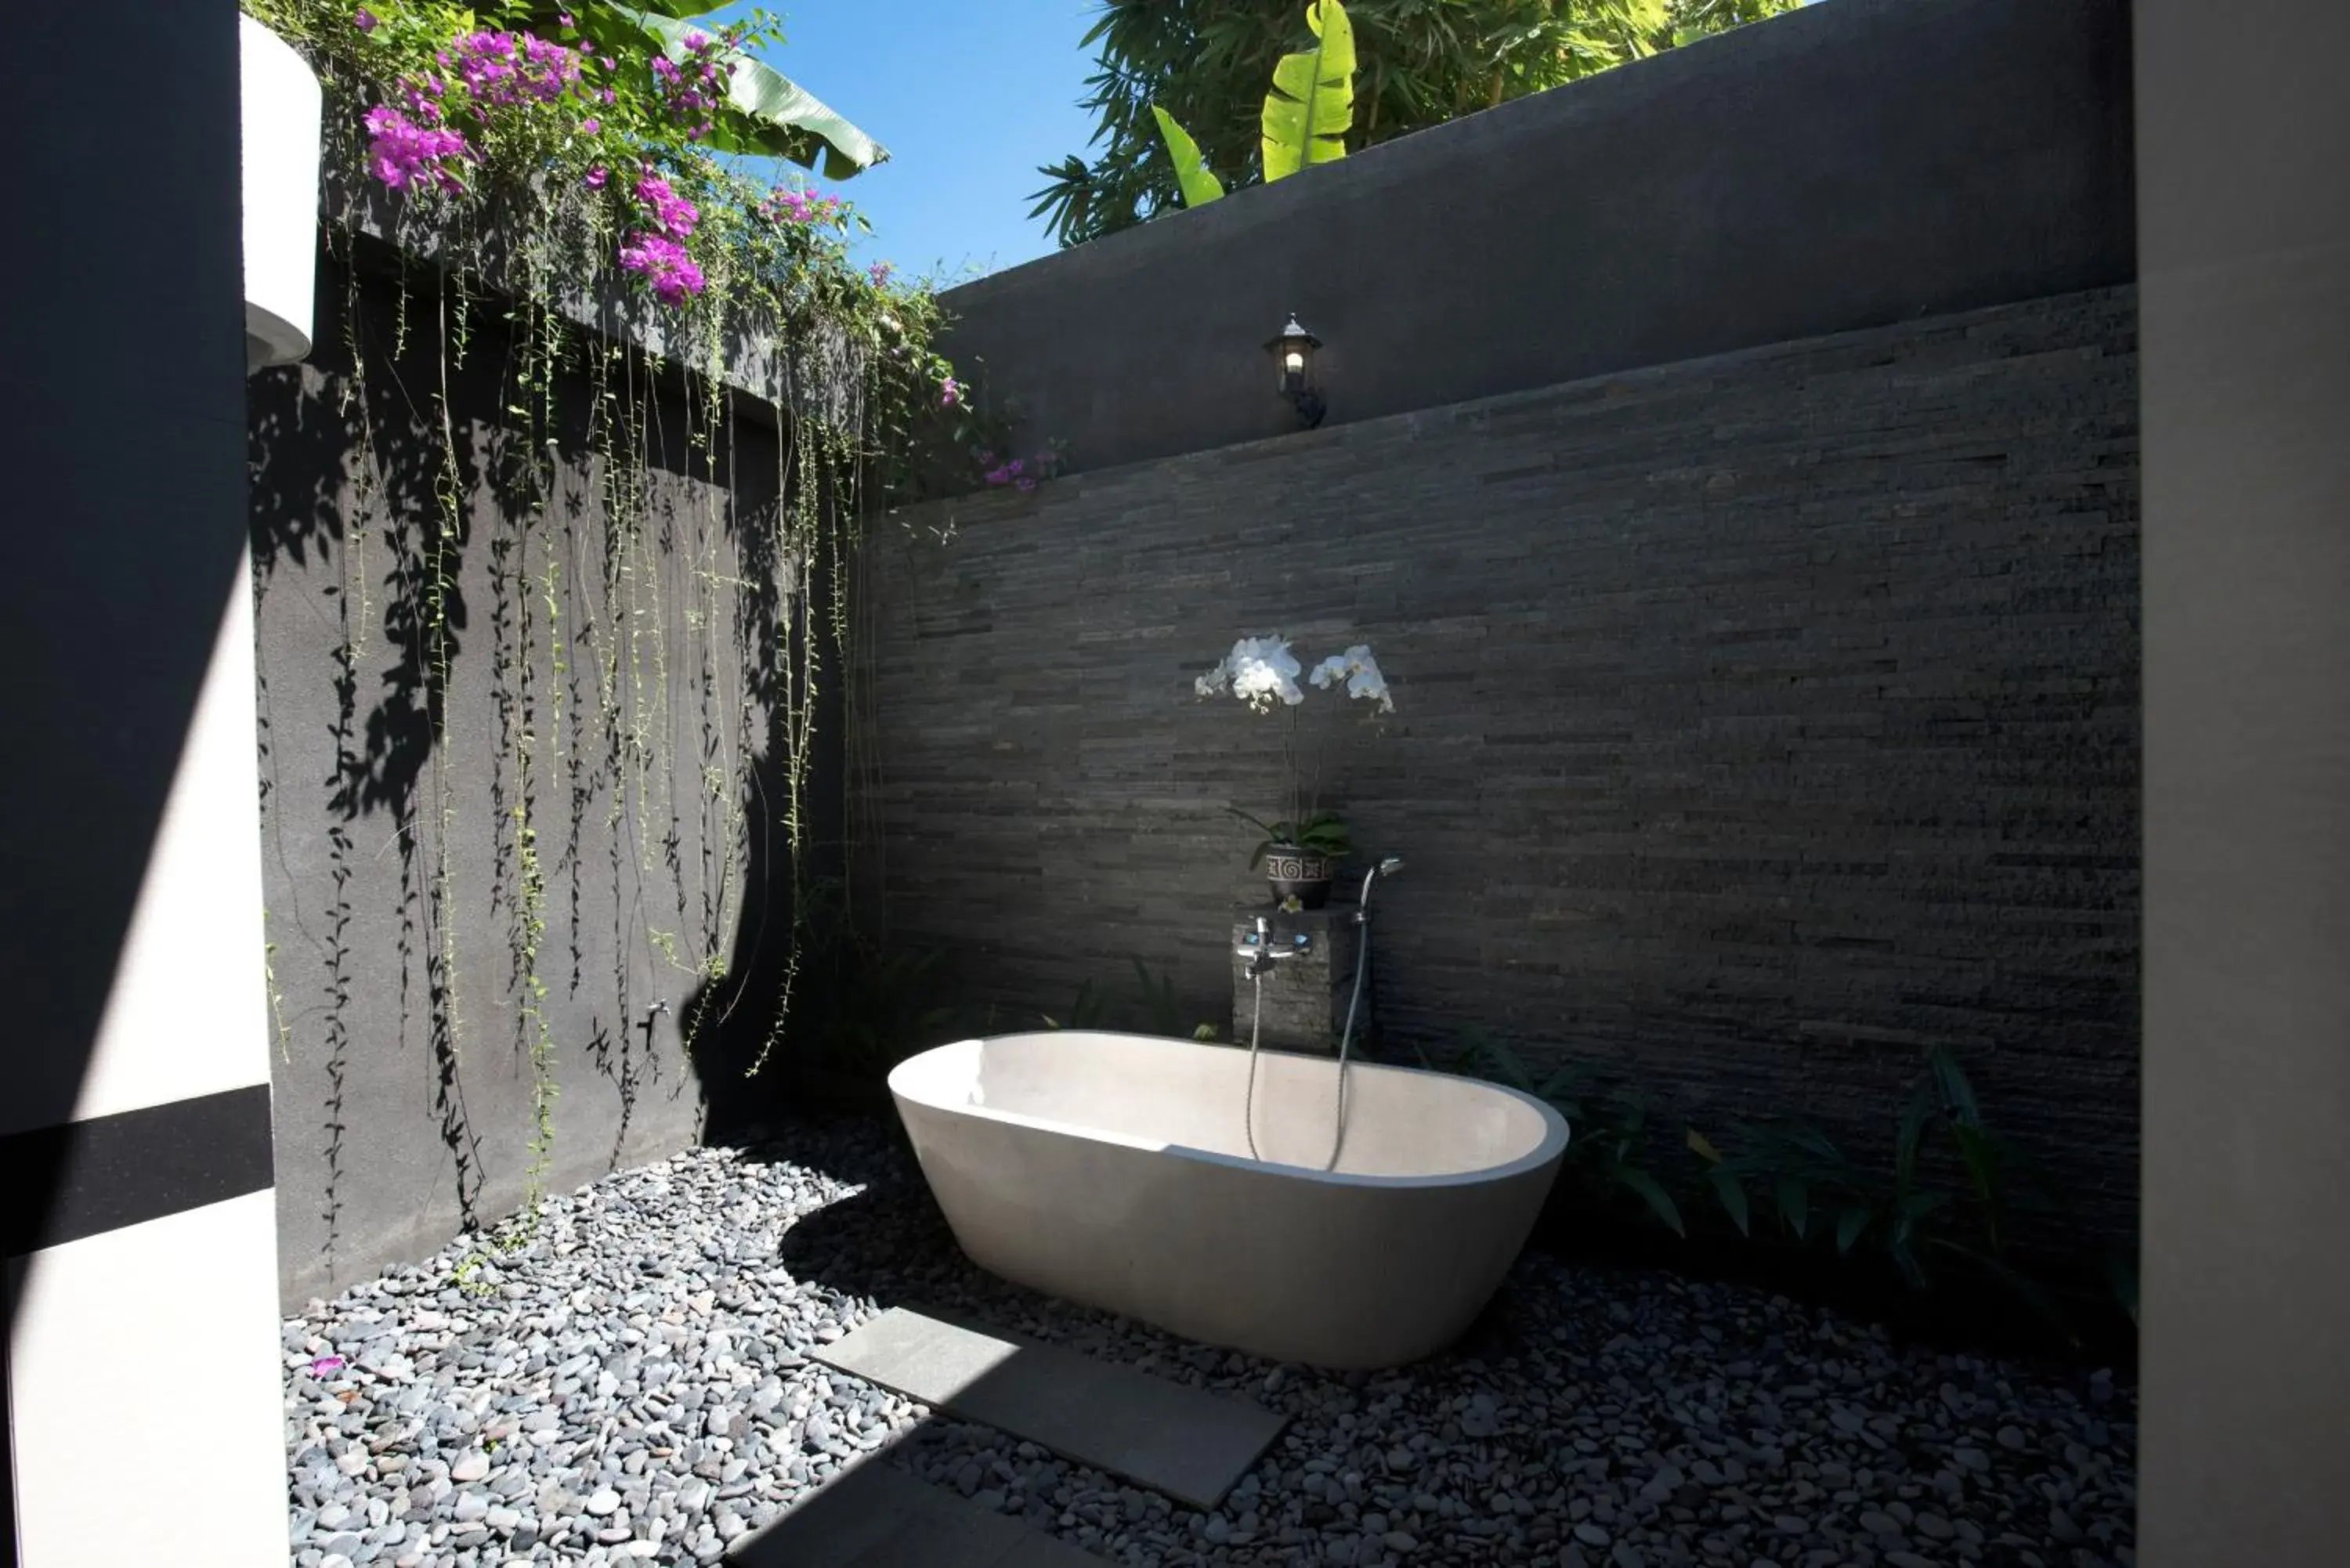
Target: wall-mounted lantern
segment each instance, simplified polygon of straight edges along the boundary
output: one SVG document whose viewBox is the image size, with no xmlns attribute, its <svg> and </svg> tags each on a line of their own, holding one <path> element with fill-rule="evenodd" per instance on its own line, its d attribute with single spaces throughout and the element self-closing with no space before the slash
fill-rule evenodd
<svg viewBox="0 0 2350 1568">
<path fill-rule="evenodd" d="M 1302 326 L 1293 312 L 1282 332 L 1264 345 L 1276 362 L 1279 393 L 1290 401 L 1305 429 L 1319 425 L 1327 409 L 1314 379 L 1314 356 L 1323 343 Z"/>
</svg>

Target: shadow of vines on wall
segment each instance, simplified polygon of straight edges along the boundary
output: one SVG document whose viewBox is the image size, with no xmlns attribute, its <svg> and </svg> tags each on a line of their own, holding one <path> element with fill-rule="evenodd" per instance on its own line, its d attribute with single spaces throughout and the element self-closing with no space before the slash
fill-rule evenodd
<svg viewBox="0 0 2350 1568">
<path fill-rule="evenodd" d="M 735 1118 L 778 1034 L 806 934 L 798 893 L 840 837 L 837 746 L 846 619 L 827 601 L 856 499 L 854 443 L 817 408 L 751 404 L 711 380 L 684 379 L 525 306 L 474 297 L 370 241 L 335 237 L 322 268 L 317 348 L 308 364 L 256 377 L 251 404 L 253 550 L 260 642 L 263 803 L 282 1079 L 317 1084 L 318 1228 L 329 1264 L 352 1220 L 348 1143 L 359 1107 L 405 1105 L 392 1078 L 422 1088 L 447 1184 L 423 1174 L 400 1201 L 445 1190 L 468 1229 L 519 1171 L 525 1215 L 533 1214 L 552 1167 L 556 1094 L 598 1082 L 613 1103 L 606 1169 L 624 1159 L 645 1094 L 686 1092 L 674 1054 L 693 1065 L 710 1125 Z M 494 1082 L 526 1085 L 530 1135 L 520 1157 L 504 1114 L 485 1126 L 467 1102 L 489 1062 L 511 1064 Z M 281 1147 L 292 1140 L 301 1100 L 280 1094 Z"/>
</svg>

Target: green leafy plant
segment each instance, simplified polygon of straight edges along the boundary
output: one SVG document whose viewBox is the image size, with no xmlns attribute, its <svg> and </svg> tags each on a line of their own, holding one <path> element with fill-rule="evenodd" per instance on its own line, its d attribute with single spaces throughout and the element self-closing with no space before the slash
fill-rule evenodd
<svg viewBox="0 0 2350 1568">
<path fill-rule="evenodd" d="M 1253 869 L 1261 865 L 1266 854 L 1277 846 L 1294 846 L 1310 855 L 1337 861 L 1354 852 L 1350 834 L 1338 813 L 1327 810 L 1315 811 L 1300 820 L 1265 821 L 1236 807 L 1226 807 L 1228 811 L 1258 829 L 1264 836 L 1251 853 L 1249 864 Z"/>
<path fill-rule="evenodd" d="M 1070 1007 L 1058 1015 L 1039 1013 L 1047 1028 L 1078 1030 L 1125 1027 L 1159 1036 L 1212 1040 L 1219 1033 L 1214 1023 L 1193 1024 L 1177 993 L 1172 971 L 1155 972 L 1138 956 L 1129 959 L 1134 979 L 1129 985 L 1097 984 L 1092 979 L 1082 982 Z"/>
<path fill-rule="evenodd" d="M 1685 1137 L 1730 1220 L 1742 1235 L 1752 1236 L 1757 1193 L 1781 1237 L 1796 1244 L 1831 1245 L 1839 1257 L 1868 1252 L 1882 1257 L 1913 1290 L 1928 1290 L 1943 1269 L 1969 1272 L 2000 1284 L 2069 1338 L 2072 1333 L 2043 1288 L 2017 1269 L 2011 1256 L 2007 1215 L 2012 1189 L 2044 1185 L 2021 1148 L 1986 1126 L 1971 1083 L 1948 1047 L 1932 1049 L 1897 1126 L 1889 1171 L 1854 1158 L 1818 1128 L 1792 1120 L 1735 1125 L 1731 1152 L 1726 1153 L 1694 1127 Z M 1929 1158 L 1939 1131 L 1948 1158 L 1938 1168 Z"/>
<path fill-rule="evenodd" d="M 762 60 L 746 56 L 736 61 L 728 81 L 725 102 L 732 113 L 715 118 L 708 140 L 715 151 L 729 154 L 777 156 L 842 181 L 890 158 L 887 149 L 793 80 Z M 593 0 L 574 8 L 567 0 L 533 0 L 527 8 L 531 21 L 543 27 L 567 11 L 577 16 L 581 31 L 609 49 L 651 38 L 672 60 L 682 61 L 692 53 L 697 31 L 689 20 L 725 7 L 731 0 L 648 0 L 642 9 Z M 781 30 L 763 10 L 752 23 L 758 36 L 781 41 Z"/>
<path fill-rule="evenodd" d="M 1260 113 L 1263 172 L 1266 182 L 1281 179 L 1310 164 L 1336 161 L 1346 154 L 1345 138 L 1353 119 L 1356 58 L 1352 28 L 1340 0 L 1313 0 L 1306 7 L 1306 22 L 1315 39 L 1313 48 L 1284 56 L 1276 64 Z M 1224 189 L 1207 166 L 1197 142 L 1164 109 L 1153 103 L 1149 108 L 1170 155 L 1184 205 L 1194 208 L 1222 197 Z"/>
<path fill-rule="evenodd" d="M 1345 155 L 1345 137 L 1351 127 L 1354 111 L 1353 80 L 1357 64 L 1353 30 L 1340 0 L 1316 0 L 1306 8 L 1306 21 L 1316 40 L 1311 49 L 1284 56 L 1277 64 L 1262 110 L 1262 165 L 1266 182 L 1276 181 L 1312 164 L 1336 161 Z"/>
<path fill-rule="evenodd" d="M 908 1056 L 943 1042 L 954 1023 L 955 1011 L 941 1000 L 942 949 L 886 943 L 851 929 L 841 912 L 830 905 L 837 895 L 833 883 L 818 883 L 808 895 L 814 921 L 803 973 L 806 996 L 794 1028 L 806 1065 L 847 1076 L 879 1079 Z"/>
<path fill-rule="evenodd" d="M 1090 1030 L 1103 1027 L 1107 1020 L 1108 999 L 1105 992 L 1097 991 L 1090 979 L 1081 982 L 1070 1007 L 1058 1018 L 1046 1012 L 1039 1014 L 1047 1028 L 1056 1030 Z"/>
<path fill-rule="evenodd" d="M 1081 47 L 1095 51 L 1097 67 L 1082 107 L 1093 119 L 1089 148 L 1039 169 L 1045 182 L 1030 198 L 1059 244 L 1075 245 L 1200 201 L 1182 182 L 1189 160 L 1172 151 L 1159 116 L 1189 128 L 1202 168 L 1219 171 L 1222 190 L 1238 190 L 1265 178 L 1263 106 L 1270 72 L 1299 44 L 1295 0 L 1101 0 Z M 1575 4 L 1529 4 L 1529 0 L 1346 0 L 1354 59 L 1354 102 L 1342 145 L 1353 151 L 1595 74 L 1731 27 L 1795 9 L 1803 0 L 1575 0 Z M 1639 169 L 1610 171 L 1618 181 L 1638 182 Z"/>
<path fill-rule="evenodd" d="M 1172 161 L 1184 205 L 1196 208 L 1221 198 L 1224 193 L 1222 185 L 1207 168 L 1196 141 L 1163 109 L 1152 105 L 1151 110 Z"/>
<path fill-rule="evenodd" d="M 1567 1121 L 1570 1134 L 1560 1179 L 1604 1204 L 1631 1198 L 1679 1236 L 1688 1233 L 1678 1202 L 1645 1160 L 1649 1110 L 1640 1097 L 1603 1086 L 1595 1069 L 1583 1063 L 1568 1063 L 1538 1081 L 1511 1047 L 1481 1029 L 1467 1031 L 1456 1059 L 1462 1068 L 1551 1103 Z"/>
</svg>

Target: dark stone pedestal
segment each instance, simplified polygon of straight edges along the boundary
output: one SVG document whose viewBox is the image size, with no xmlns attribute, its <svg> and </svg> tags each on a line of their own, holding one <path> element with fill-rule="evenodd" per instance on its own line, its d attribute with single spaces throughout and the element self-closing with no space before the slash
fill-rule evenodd
<svg viewBox="0 0 2350 1568">
<path fill-rule="evenodd" d="M 1355 921 L 1356 905 L 1335 905 L 1320 909 L 1291 913 L 1255 905 L 1236 908 L 1231 941 L 1238 950 L 1261 914 L 1268 919 L 1275 950 L 1290 950 L 1299 932 L 1310 938 L 1304 954 L 1279 960 L 1263 977 L 1261 1045 L 1298 1052 L 1335 1054 L 1344 1025 L 1361 930 Z M 1232 960 L 1233 1005 L 1232 1039 L 1242 1047 L 1247 1046 L 1256 999 L 1254 986 L 1247 976 L 1247 957 L 1236 950 Z M 1357 1035 L 1367 1027 L 1367 1016 L 1357 1016 Z"/>
</svg>

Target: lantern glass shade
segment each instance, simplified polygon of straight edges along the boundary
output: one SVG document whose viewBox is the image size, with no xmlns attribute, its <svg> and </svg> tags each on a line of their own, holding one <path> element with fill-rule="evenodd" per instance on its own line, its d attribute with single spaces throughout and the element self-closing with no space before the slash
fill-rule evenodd
<svg viewBox="0 0 2350 1568">
<path fill-rule="evenodd" d="M 1293 313 L 1281 333 L 1266 343 L 1265 348 L 1275 358 L 1277 369 L 1277 390 L 1283 394 L 1294 396 L 1311 389 L 1310 370 L 1314 351 L 1321 346 L 1320 341 L 1304 327 Z"/>
</svg>

